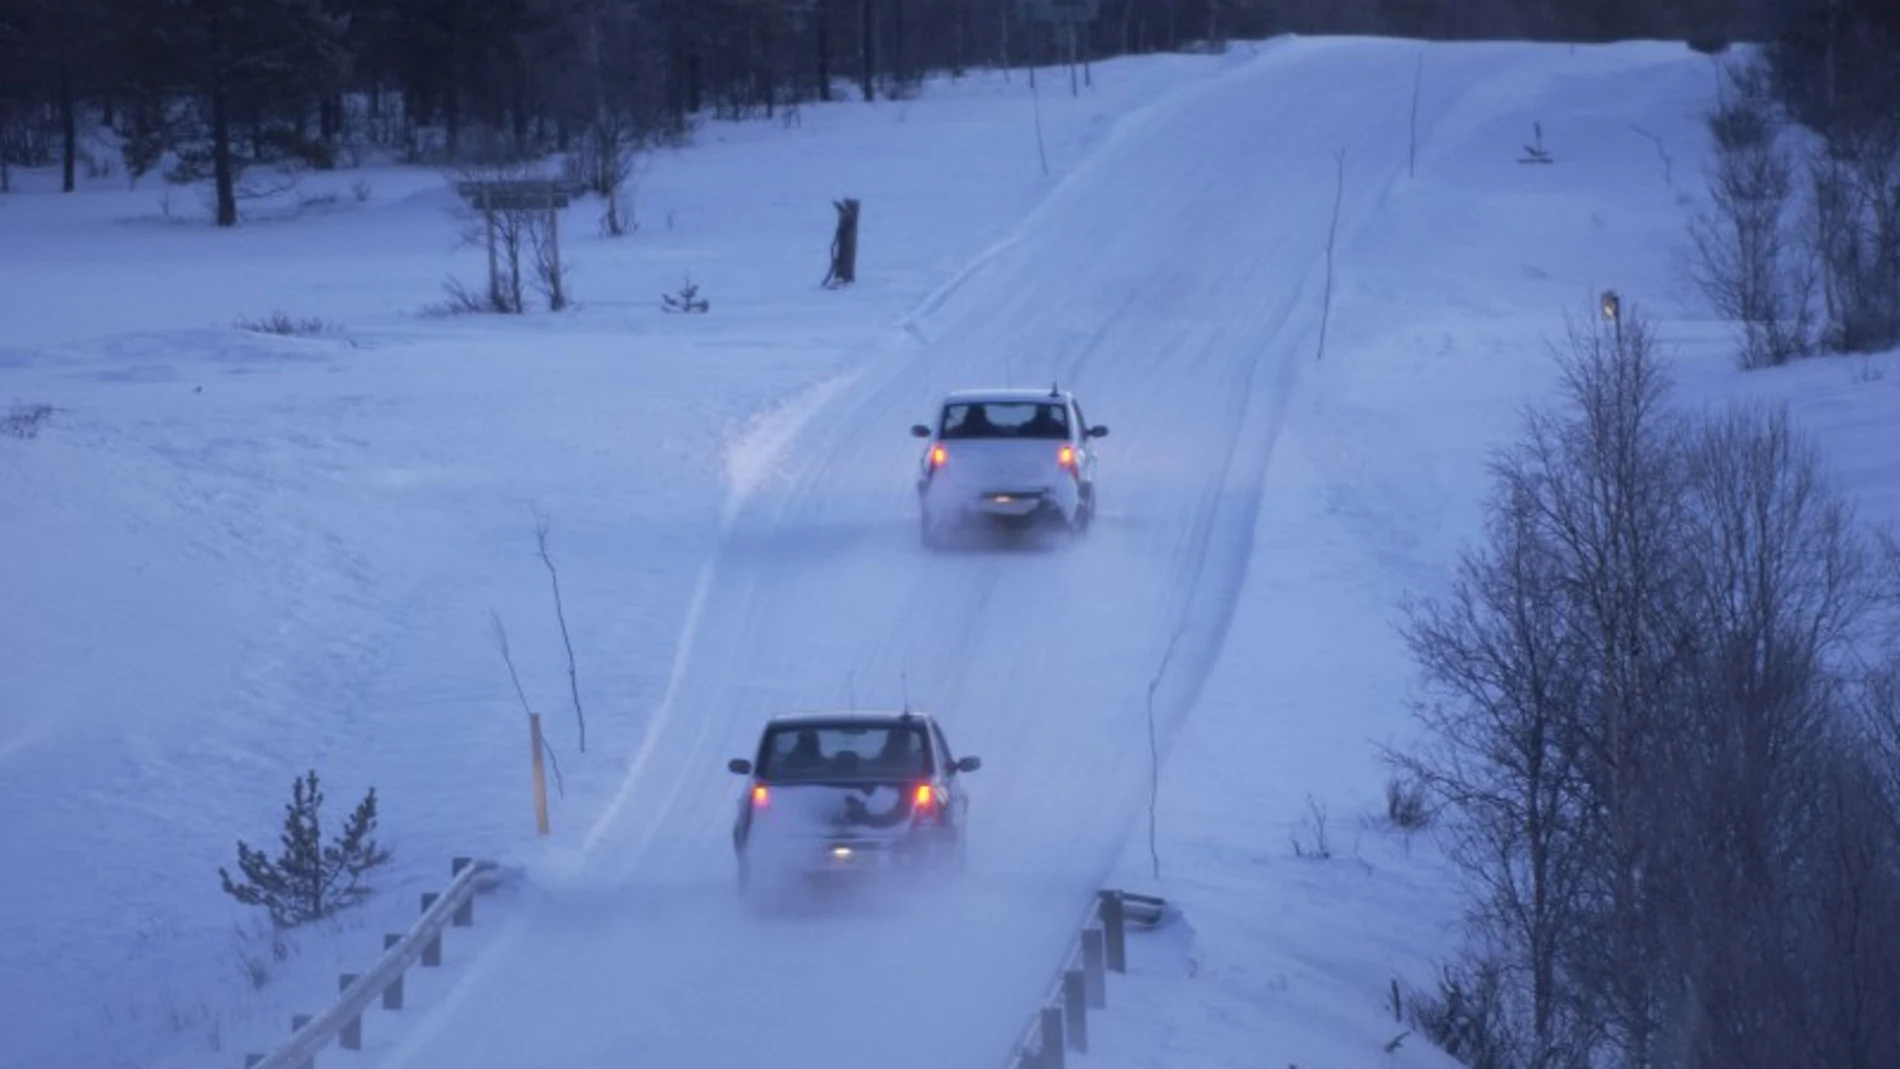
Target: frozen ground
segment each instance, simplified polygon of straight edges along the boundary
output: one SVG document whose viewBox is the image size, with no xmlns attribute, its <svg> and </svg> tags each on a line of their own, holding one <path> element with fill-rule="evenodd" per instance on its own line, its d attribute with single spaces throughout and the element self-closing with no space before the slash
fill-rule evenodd
<svg viewBox="0 0 1900 1069">
<path fill-rule="evenodd" d="M 340 967 L 356 968 L 463 852 L 516 858 L 534 845 L 524 721 L 494 643 L 489 611 L 500 613 L 532 700 L 545 712 L 567 787 L 554 801 L 555 850 L 578 848 L 658 707 L 704 569 L 741 500 L 784 479 L 791 434 L 851 377 L 914 363 L 918 345 L 901 318 L 1010 234 L 1025 211 L 1106 142 L 1120 117 L 1242 61 L 1239 54 L 1098 64 L 1092 93 L 1073 100 L 1043 73 L 1040 109 L 1051 177 L 1039 166 L 1035 107 L 1020 72 L 936 86 L 915 102 L 806 107 L 801 126 L 708 124 L 694 149 L 653 157 L 637 189 L 640 231 L 618 242 L 598 237 L 594 203 L 569 211 L 565 239 L 579 310 L 560 317 L 424 319 L 448 276 L 479 284 L 483 255 L 459 245 L 442 177 L 377 168 L 308 178 L 303 218 L 269 216 L 228 234 L 208 228 L 194 193 L 170 194 L 195 223 L 162 220 L 159 189 L 104 179 L 69 198 L 50 193 L 50 179 L 0 202 L 0 405 L 54 405 L 36 439 L 0 438 L 0 651 L 0 817 L 9 869 L 0 887 L 0 987 L 34 1008 L 0 1032 L 0 1067 L 151 1065 L 162 1051 L 201 1065 L 279 1037 L 289 1013 L 328 997 Z M 273 843 L 291 777 L 310 766 L 324 775 L 333 815 L 376 785 L 396 862 L 378 902 L 274 956 L 216 882 L 237 838 Z M 546 572 L 535 556 L 534 509 L 549 515 L 591 731 L 580 755 Z M 864 200 L 860 285 L 842 293 L 819 290 L 838 195 Z M 233 324 L 279 311 L 332 325 L 314 338 L 253 335 Z M 662 315 L 658 303 L 689 271 L 713 306 L 707 316 Z M 886 447 L 908 452 L 910 412 L 891 412 Z M 860 680 L 866 695 L 894 696 L 896 678 Z"/>
<path fill-rule="evenodd" d="M 802 127 L 709 125 L 696 149 L 655 159 L 639 190 L 642 231 L 617 243 L 593 235 L 591 205 L 569 213 L 577 312 L 512 321 L 417 318 L 449 273 L 476 282 L 481 256 L 458 248 L 438 176 L 390 171 L 324 176 L 335 204 L 224 234 L 159 218 L 153 189 L 1 197 L 1 401 L 55 405 L 38 438 L 1 441 L 0 812 L 10 870 L 0 889 L 0 991 L 33 1012 L 0 1034 L 0 1067 L 239 1065 L 368 960 L 462 852 L 527 866 L 438 973 L 412 982 L 410 1015 L 371 1017 L 361 1066 L 826 1065 L 1000 1065 L 1093 888 L 1105 879 L 1179 899 L 1193 928 L 1137 939 L 1088 1061 L 1113 1064 L 1444 1064 L 1414 1036 L 1390 1057 L 1386 984 L 1427 978 L 1456 907 L 1429 845 L 1383 831 L 1376 743 L 1402 738 L 1407 668 L 1391 628 L 1398 592 L 1434 589 L 1474 522 L 1482 455 L 1551 377 L 1541 343 L 1607 285 L 1664 319 L 1693 388 L 1715 395 L 1738 383 L 1666 255 L 1681 233 L 1655 134 L 1685 187 L 1702 143 L 1690 114 L 1712 88 L 1707 60 L 1675 45 L 1427 47 L 1416 176 L 1406 174 L 1413 43 L 1311 40 L 1101 64 L 1080 101 L 1048 78 L 1039 104 L 1054 177 L 1041 176 L 1027 87 L 985 75 L 907 103 L 806 108 Z M 927 912 L 766 925 L 736 908 L 725 832 L 736 783 L 722 770 L 772 711 L 803 705 L 894 704 L 905 696 L 942 714 L 958 749 L 982 755 L 971 884 Z M 1104 522 L 1073 552 L 928 557 L 915 546 L 907 426 L 948 386 L 1060 377 L 1104 424 Z M 290 776 L 313 765 L 338 810 L 375 784 L 398 861 L 381 900 L 275 958 L 216 886 L 235 837 L 270 841 Z M 1870 487 L 1867 509 L 1899 513 L 1889 431 L 1898 377 L 1831 360 L 1742 384 L 1795 397 Z M 491 637 L 498 611 L 566 773 L 549 843 L 532 837 L 522 717 Z M 531 509 L 548 513 L 589 716 L 581 755 Z M 862 285 L 819 292 L 834 196 L 865 199 Z M 1148 870 L 1146 689 L 1155 676 L 1164 747 L 1157 881 Z M 1325 360 L 1314 360 L 1338 150 L 1345 175 Z M 315 338 L 260 337 L 231 324 L 278 309 L 336 324 Z M 1328 811 L 1332 861 L 1291 858 L 1309 796 Z M 689 271 L 714 304 L 707 317 L 662 316 L 656 301 Z M 1513 163 L 1536 119 L 1559 163 Z M 273 974 L 253 991 L 245 958 Z"/>
<path fill-rule="evenodd" d="M 1683 194 L 1696 194 L 1707 138 L 1696 120 L 1712 89 L 1708 59 L 1671 44 L 1526 49 L 1513 45 L 1435 44 L 1426 50 L 1422 112 L 1443 101 L 1449 70 L 1494 65 L 1498 74 L 1422 129 L 1416 177 L 1393 182 L 1377 223 L 1341 246 L 1333 327 L 1324 361 L 1303 374 L 1266 481 L 1246 585 L 1220 658 L 1167 759 L 1159 788 L 1154 852 L 1143 821 L 1129 840 L 1112 884 L 1176 902 L 1182 923 L 1132 937 L 1126 983 L 1111 986 L 1110 1009 L 1096 1019 L 1089 1065 L 1104 1069 L 1457 1065 L 1393 1017 L 1391 982 L 1428 987 L 1456 945 L 1460 901 L 1429 833 L 1400 832 L 1387 821 L 1380 747 L 1409 740 L 1410 665 L 1397 631 L 1400 595 L 1443 593 L 1460 547 L 1479 537 L 1486 451 L 1514 437 L 1521 405 L 1548 396 L 1567 316 L 1587 315 L 1605 288 L 1655 320 L 1685 403 L 1721 404 L 1738 397 L 1786 402 L 1801 428 L 1815 434 L 1865 520 L 1900 524 L 1900 358 L 1826 358 L 1771 372 L 1738 373 L 1727 335 L 1680 273 Z M 1545 168 L 1511 162 L 1537 119 L 1558 162 Z M 1323 821 L 1330 859 L 1311 858 Z"/>
</svg>

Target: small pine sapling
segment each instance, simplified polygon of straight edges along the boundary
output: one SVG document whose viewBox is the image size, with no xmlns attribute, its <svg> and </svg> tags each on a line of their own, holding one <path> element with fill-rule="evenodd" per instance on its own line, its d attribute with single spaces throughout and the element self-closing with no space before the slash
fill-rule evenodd
<svg viewBox="0 0 1900 1069">
<path fill-rule="evenodd" d="M 221 866 L 219 874 L 223 890 L 243 904 L 266 907 L 276 928 L 287 928 L 330 915 L 367 899 L 374 890 L 362 881 L 369 871 L 390 861 L 391 853 L 377 844 L 373 837 L 378 817 L 376 793 L 372 787 L 352 813 L 341 833 L 325 846 L 321 839 L 320 809 L 324 798 L 314 769 L 293 782 L 293 799 L 285 807 L 284 828 L 279 840 L 283 851 L 274 860 L 240 840 L 237 844 L 239 866 L 245 880 L 240 884 Z"/>
<path fill-rule="evenodd" d="M 680 291 L 675 295 L 662 294 L 662 310 L 669 312 L 702 313 L 709 311 L 710 305 L 708 300 L 698 297 L 699 287 L 689 279 L 684 282 Z"/>
<path fill-rule="evenodd" d="M 1534 122 L 1534 142 L 1524 146 L 1524 155 L 1519 158 L 1518 162 L 1529 164 L 1548 164 L 1554 162 L 1554 158 L 1549 150 L 1544 145 L 1541 122 Z"/>
</svg>

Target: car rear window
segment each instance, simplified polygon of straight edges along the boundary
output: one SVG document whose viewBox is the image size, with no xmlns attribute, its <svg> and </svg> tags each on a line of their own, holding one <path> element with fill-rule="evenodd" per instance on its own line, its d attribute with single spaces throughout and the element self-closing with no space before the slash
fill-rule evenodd
<svg viewBox="0 0 1900 1069">
<path fill-rule="evenodd" d="M 763 778 L 776 781 L 920 778 L 931 774 L 930 751 L 922 725 L 915 724 L 873 725 L 854 724 L 786 725 L 769 729 L 762 745 L 758 773 Z"/>
<path fill-rule="evenodd" d="M 1059 402 L 959 402 L 945 405 L 940 437 L 947 439 L 1002 438 L 1065 439 L 1069 434 L 1066 406 Z"/>
</svg>

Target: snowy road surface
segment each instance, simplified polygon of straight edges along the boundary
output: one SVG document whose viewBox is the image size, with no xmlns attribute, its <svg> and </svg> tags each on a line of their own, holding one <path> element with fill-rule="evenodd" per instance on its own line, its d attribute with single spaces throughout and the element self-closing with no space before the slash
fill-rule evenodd
<svg viewBox="0 0 1900 1069">
<path fill-rule="evenodd" d="M 1253 522 L 1283 409 L 1315 352 L 1338 153 L 1345 153 L 1341 238 L 1371 218 L 1392 181 L 1403 177 L 1413 43 L 1294 40 L 1220 79 L 1191 87 L 1129 122 L 1031 217 L 1010 247 L 965 277 L 916 321 L 917 350 L 884 354 L 807 416 L 777 479 L 764 477 L 734 512 L 684 639 L 676 682 L 635 758 L 627 786 L 592 834 L 584 877 L 532 889 L 476 961 L 395 1038 L 383 1065 L 584 1069 L 626 1065 L 851 1069 L 900 1063 L 912 1069 L 1000 1064 L 1144 802 L 1148 773 L 1146 692 L 1173 644 L 1157 706 L 1164 739 L 1219 646 L 1252 542 Z M 722 764 L 748 750 L 764 717 L 803 706 L 896 705 L 904 695 L 943 717 L 953 748 L 985 758 L 973 781 L 972 869 L 963 888 L 884 917 L 750 918 L 737 900 L 727 831 L 739 785 Z M 1088 418 L 1112 428 L 1101 447 L 1102 514 L 1087 543 L 1069 550 L 926 555 L 918 546 L 911 495 L 916 445 L 906 431 L 947 388 L 1054 381 L 1077 390 Z M 1448 107 L 1491 70 L 1439 72 L 1435 106 Z"/>
</svg>

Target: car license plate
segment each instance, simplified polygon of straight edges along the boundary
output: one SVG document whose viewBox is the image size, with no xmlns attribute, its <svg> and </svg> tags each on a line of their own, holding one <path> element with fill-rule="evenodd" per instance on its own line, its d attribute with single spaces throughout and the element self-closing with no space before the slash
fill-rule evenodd
<svg viewBox="0 0 1900 1069">
<path fill-rule="evenodd" d="M 828 851 L 833 867 L 877 867 L 882 864 L 884 851 L 867 849 L 841 844 L 832 847 Z"/>
</svg>

